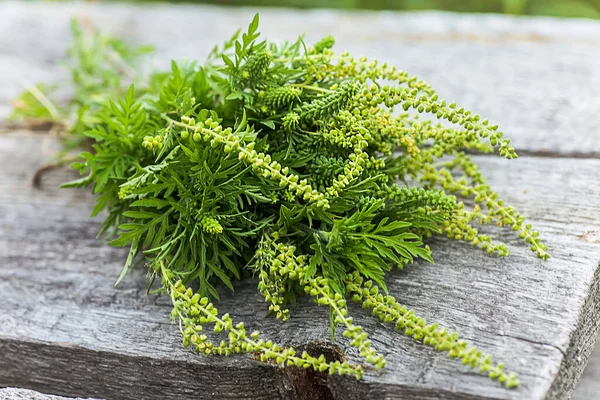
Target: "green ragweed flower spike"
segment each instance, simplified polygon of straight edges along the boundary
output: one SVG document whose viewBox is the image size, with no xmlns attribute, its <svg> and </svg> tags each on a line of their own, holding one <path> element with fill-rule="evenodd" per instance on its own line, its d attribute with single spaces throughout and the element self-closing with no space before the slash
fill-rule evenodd
<svg viewBox="0 0 600 400">
<path fill-rule="evenodd" d="M 302 94 L 302 90 L 299 88 L 291 86 L 284 86 L 273 89 L 266 92 L 264 100 L 267 106 L 273 109 L 279 109 L 287 107 L 291 104 L 296 100 L 300 101 L 300 95 Z"/>
<path fill-rule="evenodd" d="M 321 120 L 331 116 L 344 109 L 348 106 L 358 92 L 360 85 L 354 81 L 345 81 L 329 94 L 323 97 L 320 97 L 307 104 L 302 109 L 304 118 L 307 119 Z"/>
<path fill-rule="evenodd" d="M 333 47 L 335 43 L 335 41 L 334 37 L 330 36 L 326 36 L 320 40 L 310 49 L 310 53 L 323 53 L 324 51 L 329 49 Z"/>
<path fill-rule="evenodd" d="M 215 219 L 215 218 L 206 216 L 201 219 L 200 226 L 201 226 L 203 231 L 207 233 L 215 234 L 219 234 L 223 232 L 223 228 L 219 222 Z"/>
<path fill-rule="evenodd" d="M 254 82 L 263 78 L 272 59 L 271 51 L 265 50 L 261 50 L 254 54 L 249 57 L 241 72 L 241 77 L 243 81 L 250 83 Z"/>
<path fill-rule="evenodd" d="M 404 268 L 419 258 L 433 263 L 430 247 L 423 241 L 434 235 L 467 242 L 495 256 L 508 256 L 508 247 L 478 230 L 481 225 L 491 224 L 514 231 L 540 259 L 548 259 L 548 249 L 522 215 L 498 197 L 468 154 L 474 152 L 497 153 L 511 160 L 517 154 L 497 126 L 464 108 L 440 98 L 428 84 L 387 64 L 332 51 L 334 40 L 328 36 L 307 49 L 302 41 L 281 44 L 258 41 L 258 15 L 245 33 L 212 50 L 205 66 L 172 63 L 171 70 L 133 77 L 144 85 L 126 87 L 121 85 L 134 70 L 139 48 L 118 46 L 130 64 L 124 76 L 113 70 L 104 49 L 112 42 L 92 31 L 90 40 L 82 40 L 83 31 L 76 29 L 76 44 L 71 52 L 76 98 L 63 109 L 47 109 L 53 102 L 49 93 L 43 95 L 45 106 L 32 95 L 22 95 L 16 115 L 55 119 L 75 117 L 61 122 L 80 145 L 94 144 L 73 167 L 86 176 L 65 186 L 91 186 L 98 199 L 92 214 L 107 213 L 102 232 L 113 246 L 131 246 L 120 280 L 138 255 L 145 257 L 152 278 L 162 282 L 162 291 L 173 300 L 173 319 L 178 321 L 184 345 L 203 355 L 254 354 L 259 360 L 283 367 L 310 368 L 322 372 L 350 375 L 360 379 L 365 367 L 382 370 L 387 363 L 367 334 L 350 316 L 347 300 L 353 300 L 403 335 L 439 351 L 512 389 L 520 384 L 516 374 L 444 328 L 429 323 L 388 294 L 384 277 L 393 268 Z M 252 274 L 270 314 L 284 321 L 293 317 L 291 310 L 297 296 L 305 295 L 330 311 L 332 340 L 339 329 L 347 344 L 358 349 L 353 361 L 333 362 L 267 340 L 217 311 L 218 285 L 233 289 L 233 281 Z M 87 78 L 97 74 L 106 84 L 98 88 Z M 96 63 L 85 62 L 92 56 Z"/>
<path fill-rule="evenodd" d="M 297 113 L 292 111 L 286 114 L 282 117 L 282 125 L 285 131 L 290 132 L 295 131 L 299 126 L 300 121 L 300 117 Z"/>
</svg>

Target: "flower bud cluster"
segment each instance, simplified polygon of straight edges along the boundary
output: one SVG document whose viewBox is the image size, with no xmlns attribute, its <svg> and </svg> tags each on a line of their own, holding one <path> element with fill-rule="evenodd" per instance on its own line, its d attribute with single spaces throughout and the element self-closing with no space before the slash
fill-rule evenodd
<svg viewBox="0 0 600 400">
<path fill-rule="evenodd" d="M 462 240 L 480 248 L 490 254 L 496 253 L 500 256 L 509 256 L 509 249 L 502 243 L 494 243 L 489 235 L 480 234 L 471 224 L 477 216 L 476 212 L 472 212 L 464 210 L 464 206 L 461 202 L 460 206 L 451 217 L 451 219 L 444 221 L 442 231 L 446 234 L 448 238 L 456 240 Z M 488 223 L 486 216 L 479 219 L 479 224 Z M 479 210 L 477 205 L 475 210 Z"/>
<path fill-rule="evenodd" d="M 279 319 L 286 321 L 289 317 L 289 310 L 285 306 L 285 300 L 283 296 L 285 293 L 285 288 L 280 281 L 275 278 L 271 277 L 265 269 L 261 268 L 259 271 L 259 277 L 258 289 L 265 299 L 266 302 L 269 302 L 269 311 L 275 315 Z M 261 250 L 257 250 L 258 253 Z"/>
<path fill-rule="evenodd" d="M 363 84 L 370 80 L 371 81 L 384 80 L 394 82 L 400 85 L 406 84 L 409 88 L 418 90 L 430 95 L 434 93 L 429 85 L 415 76 L 411 76 L 405 71 L 399 70 L 394 66 L 388 66 L 387 63 L 379 64 L 378 60 L 374 59 L 370 61 L 364 56 L 356 59 L 346 51 L 342 53 L 338 59 L 338 63 L 334 65 L 330 64 L 325 64 L 321 65 L 320 73 L 324 78 L 341 79 L 354 79 Z"/>
<path fill-rule="evenodd" d="M 260 249 L 262 252 L 258 259 L 265 263 L 262 266 L 269 269 L 269 275 L 281 278 L 287 278 L 294 280 L 304 281 L 306 276 L 307 262 L 306 256 L 302 255 L 296 256 L 296 247 L 291 245 L 287 245 L 278 241 L 280 235 L 276 232 L 270 233 L 266 232 L 262 235 Z"/>
<path fill-rule="evenodd" d="M 300 123 L 300 115 L 295 112 L 291 111 L 283 116 L 282 119 L 282 125 L 285 131 L 289 133 L 295 131 L 298 127 Z"/>
<path fill-rule="evenodd" d="M 366 209 L 371 207 L 381 202 L 381 197 L 371 196 L 359 196 L 355 201 L 358 209 Z"/>
<path fill-rule="evenodd" d="M 360 379 L 364 373 L 363 368 L 346 362 L 328 362 L 324 356 L 314 357 L 305 352 L 298 355 L 297 351 L 290 347 L 284 347 L 270 341 L 260 339 L 260 332 L 254 331 L 248 334 L 243 322 L 235 324 L 229 314 L 224 314 L 221 318 L 217 310 L 207 297 L 201 297 L 185 286 L 180 280 L 175 283 L 170 283 L 170 291 L 174 307 L 174 312 L 182 322 L 183 343 L 185 347 L 193 346 L 197 353 L 207 355 L 213 354 L 226 356 L 235 353 L 252 353 L 257 354 L 261 362 L 272 362 L 282 367 L 312 368 L 317 371 L 343 375 L 350 375 Z M 221 340 L 219 344 L 215 344 L 209 340 L 207 335 L 203 333 L 207 324 L 215 325 L 212 330 L 216 333 L 227 332 L 228 341 Z"/>
<path fill-rule="evenodd" d="M 289 86 L 281 86 L 267 91 L 264 97 L 264 101 L 267 106 L 272 109 L 281 109 L 289 106 L 295 101 L 299 101 L 302 93 L 302 89 L 297 87 Z"/>
<path fill-rule="evenodd" d="M 200 222 L 200 226 L 204 232 L 211 234 L 219 234 L 223 232 L 223 228 L 222 226 L 218 221 L 218 220 L 213 217 L 208 216 L 204 216 L 201 220 Z"/>
<path fill-rule="evenodd" d="M 462 154 L 455 158 L 455 163 L 460 166 L 472 183 L 471 187 L 466 187 L 464 180 L 457 182 L 458 186 L 451 188 L 456 191 L 462 190 L 461 193 L 468 192 L 469 195 L 473 195 L 476 203 L 486 207 L 488 211 L 487 216 L 488 221 L 494 220 L 498 227 L 508 226 L 514 231 L 519 233 L 519 237 L 525 240 L 531 247 L 531 251 L 536 253 L 538 257 L 544 260 L 548 259 L 547 246 L 542 243 L 538 231 L 532 231 L 532 226 L 529 224 L 525 224 L 525 218 L 518 213 L 513 207 L 505 205 L 503 200 L 499 199 L 498 194 L 491 189 L 489 185 L 484 182 L 484 179 L 478 167 L 471 160 L 469 156 Z M 474 211 L 474 217 L 482 219 L 480 209 L 478 206 Z"/>
<path fill-rule="evenodd" d="M 386 362 L 381 354 L 378 354 L 372 346 L 367 333 L 363 331 L 361 327 L 354 324 L 352 317 L 348 317 L 348 312 L 345 298 L 339 293 L 335 293 L 331 288 L 327 278 L 315 276 L 307 277 L 308 264 L 305 255 L 295 256 L 296 246 L 287 245 L 277 241 L 278 234 L 271 235 L 265 234 L 263 241 L 265 248 L 271 247 L 270 255 L 272 259 L 271 264 L 271 274 L 299 281 L 306 293 L 312 296 L 317 304 L 329 306 L 334 313 L 334 324 L 341 324 L 345 326 L 344 336 L 350 340 L 350 345 L 359 349 L 361 357 L 378 369 L 385 367 Z"/>
<path fill-rule="evenodd" d="M 272 53 L 268 50 L 262 50 L 249 56 L 245 64 L 242 66 L 240 74 L 241 82 L 247 85 L 252 85 L 263 78 L 272 60 Z"/>
<path fill-rule="evenodd" d="M 504 244 L 492 242 L 492 238 L 487 235 L 479 234 L 478 230 L 471 225 L 472 221 L 476 220 L 481 224 L 492 223 L 492 217 L 481 214 L 481 209 L 477 204 L 472 212 L 464 209 L 464 203 L 459 202 L 450 219 L 444 221 L 442 229 L 449 239 L 463 240 L 486 251 L 490 254 L 496 253 L 501 256 L 507 256 L 509 253 L 508 249 Z M 457 193 L 464 197 L 471 195 L 474 188 L 468 184 L 465 178 L 455 179 L 447 168 L 438 169 L 429 164 L 424 170 L 420 179 L 421 183 L 425 183 L 427 187 L 434 187 L 438 185 L 444 189 L 447 193 Z"/>
<path fill-rule="evenodd" d="M 477 348 L 467 345 L 466 341 L 460 339 L 456 333 L 450 333 L 443 328 L 439 328 L 437 324 L 427 324 L 426 320 L 414 314 L 414 312 L 399 304 L 394 297 L 380 293 L 378 287 L 369 280 L 365 281 L 359 273 L 348 274 L 345 281 L 346 289 L 355 302 L 362 302 L 363 308 L 368 309 L 383 322 L 393 323 L 396 329 L 403 331 L 405 335 L 434 348 L 438 351 L 447 352 L 450 358 L 459 358 L 463 364 L 473 368 L 478 368 L 480 372 L 487 373 L 493 379 L 497 379 L 509 388 L 516 387 L 520 384 L 515 373 L 505 374 L 503 364 L 494 365 L 490 356 L 484 356 Z"/>
<path fill-rule="evenodd" d="M 350 340 L 350 346 L 357 348 L 360 352 L 360 356 L 364 358 L 366 362 L 372 365 L 377 369 L 381 369 L 385 367 L 386 361 L 381 354 L 377 353 L 367 335 L 360 326 L 353 324 L 353 318 L 348 316 L 346 300 L 341 294 L 333 292 L 327 278 L 322 278 L 314 277 L 304 283 L 304 288 L 305 292 L 315 298 L 315 302 L 320 305 L 328 305 L 335 313 L 334 324 L 343 324 L 346 329 L 342 335 Z"/>
<path fill-rule="evenodd" d="M 183 127 L 194 132 L 192 137 L 195 142 L 204 141 L 210 142 L 213 147 L 222 143 L 225 153 L 237 152 L 239 160 L 250 164 L 257 175 L 261 176 L 267 179 L 278 181 L 281 187 L 286 187 L 297 196 L 316 205 L 318 208 L 329 209 L 329 203 L 324 194 L 317 191 L 308 183 L 307 179 L 300 180 L 298 176 L 290 173 L 288 167 L 283 167 L 279 162 L 272 160 L 270 155 L 262 152 L 258 152 L 254 149 L 255 143 L 253 142 L 243 145 L 239 137 L 234 134 L 230 128 L 223 129 L 221 125 L 209 118 L 204 122 L 195 122 L 192 118 L 186 117 L 182 117 Z M 182 139 L 184 139 L 184 135 L 188 130 L 182 132 Z"/>
<path fill-rule="evenodd" d="M 346 110 L 342 110 L 325 126 L 325 131 L 321 133 L 324 139 L 331 144 L 342 148 L 359 149 L 366 149 L 372 139 L 370 131 L 363 125 L 363 121 L 361 117 L 353 114 Z"/>
<path fill-rule="evenodd" d="M 421 178 L 421 182 L 427 182 L 429 186 L 437 184 L 450 193 L 456 193 L 464 197 L 472 197 L 476 204 L 472 212 L 463 210 L 454 214 L 454 218 L 445 222 L 444 232 L 451 238 L 468 241 L 491 254 L 496 253 L 503 256 L 510 254 L 505 244 L 494 244 L 489 236 L 479 234 L 470 224 L 474 219 L 481 224 L 488 224 L 494 222 L 500 227 L 507 226 L 519 233 L 519 237 L 523 239 L 531 246 L 531 250 L 540 258 L 545 260 L 549 258 L 546 245 L 541 242 L 538 231 L 532 231 L 530 224 L 525 224 L 525 218 L 518 213 L 513 207 L 505 205 L 503 200 L 499 199 L 498 194 L 492 190 L 489 185 L 484 183 L 483 178 L 479 170 L 469 157 L 463 154 L 459 154 L 450 162 L 449 167 L 459 166 L 466 173 L 466 177 L 456 179 L 449 168 L 438 169 L 431 166 L 427 167 Z M 484 214 L 481 207 L 485 207 L 488 212 Z M 471 179 L 472 185 L 467 181 L 467 177 Z"/>
<path fill-rule="evenodd" d="M 392 200 L 394 204 L 403 208 L 429 206 L 435 209 L 449 211 L 455 210 L 457 206 L 456 196 L 446 195 L 442 190 L 434 190 L 416 187 L 399 186 L 395 184 L 391 185 L 382 185 L 378 194 L 380 197 Z"/>
<path fill-rule="evenodd" d="M 457 106 L 453 103 L 447 104 L 445 100 L 438 101 L 439 97 L 431 87 L 420 79 L 410 76 L 406 71 L 399 71 L 394 67 L 388 67 L 385 63 L 379 66 L 377 60 L 368 61 L 364 56 L 356 60 L 346 52 L 340 56 L 338 65 L 321 64 L 321 73 L 335 79 L 352 79 L 364 85 L 367 81 L 385 80 L 399 83 L 398 87 L 386 85 L 380 87 L 372 85 L 367 93 L 362 93 L 358 100 L 363 110 L 363 118 L 372 112 L 369 108 L 375 108 L 382 104 L 389 108 L 399 105 L 406 111 L 412 108 L 421 113 L 425 112 L 434 114 L 439 119 L 443 119 L 462 126 L 468 132 L 474 133 L 481 138 L 488 138 L 492 146 L 499 146 L 499 153 L 506 158 L 516 158 L 516 154 L 508 139 L 503 139 L 503 133 L 499 131 L 497 125 L 492 125 L 486 120 L 482 120 L 480 116 Z"/>
<path fill-rule="evenodd" d="M 124 185 L 126 186 L 122 186 L 119 188 L 118 197 L 121 200 L 125 199 L 130 195 L 133 193 L 134 189 L 131 185 Z"/>
<path fill-rule="evenodd" d="M 359 83 L 364 83 L 369 80 L 384 79 L 392 80 L 396 73 L 396 67 L 390 67 L 389 70 L 386 63 L 379 67 L 376 59 L 368 63 L 366 57 L 361 57 L 357 60 L 346 51 L 339 55 L 337 64 L 323 64 L 319 65 L 319 73 L 325 79 L 356 79 Z"/>
<path fill-rule="evenodd" d="M 370 161 L 368 154 L 356 148 L 353 153 L 349 155 L 348 160 L 343 172 L 337 176 L 332 183 L 332 185 L 326 189 L 327 195 L 331 198 L 338 197 L 343 189 L 349 185 L 361 175 L 365 168 L 364 166 Z"/>
<path fill-rule="evenodd" d="M 359 98 L 359 103 L 364 107 L 376 107 L 383 104 L 390 108 L 400 104 L 405 111 L 414 109 L 421 113 L 432 113 L 439 119 L 443 119 L 461 126 L 465 129 L 463 136 L 472 136 L 467 142 L 474 143 L 473 137 L 488 138 L 492 146 L 499 146 L 498 150 L 501 155 L 509 159 L 517 157 L 514 149 L 510 144 L 510 139 L 503 139 L 503 133 L 499 131 L 497 125 L 492 125 L 486 120 L 482 120 L 478 114 L 473 114 L 462 107 L 458 107 L 453 103 L 447 104 L 445 100 L 439 100 L 439 96 L 431 90 L 429 94 L 424 94 L 417 88 L 383 86 L 380 90 L 376 85 L 372 85 L 367 93 Z"/>
<path fill-rule="evenodd" d="M 331 48 L 335 45 L 335 40 L 333 36 L 326 36 L 321 39 L 313 46 L 309 49 L 309 54 L 317 54 L 322 53 L 326 50 L 330 49 Z"/>
<path fill-rule="evenodd" d="M 446 155 L 453 155 L 464 150 L 473 150 L 484 153 L 489 153 L 493 152 L 493 148 L 489 143 L 481 142 L 476 132 L 467 130 L 456 130 L 452 128 L 447 128 L 440 125 L 434 125 L 430 121 L 423 123 L 422 121 L 415 130 L 421 137 L 423 141 L 432 140 L 433 142 L 431 147 L 423 150 L 420 155 L 424 162 L 428 162 L 432 163 L 435 158 L 441 158 Z"/>
<path fill-rule="evenodd" d="M 281 261 L 277 259 L 277 254 L 272 248 L 272 241 L 271 237 L 265 234 L 259 242 L 257 250 L 255 254 L 256 263 L 256 267 L 259 273 L 259 278 L 258 289 L 265 299 L 265 301 L 270 303 L 269 307 L 269 311 L 275 314 L 277 318 L 286 321 L 289 317 L 289 309 L 285 308 L 285 300 L 283 296 L 285 292 L 285 285 L 288 279 L 282 279 L 280 271 L 276 266 Z"/>
<path fill-rule="evenodd" d="M 302 112 L 303 117 L 308 120 L 314 120 L 325 119 L 332 116 L 338 112 L 346 108 L 351 102 L 360 89 L 360 85 L 355 81 L 345 81 L 333 92 L 325 96 L 317 98 L 303 107 Z"/>
<path fill-rule="evenodd" d="M 509 159 L 516 158 L 517 155 L 514 149 L 510 144 L 510 139 L 503 139 L 503 132 L 499 131 L 497 125 L 490 125 L 488 120 L 481 120 L 481 117 L 477 114 L 472 115 L 470 111 L 466 110 L 462 107 L 458 107 L 453 103 L 447 105 L 445 100 L 438 101 L 437 94 L 430 97 L 424 96 L 419 96 L 414 89 L 410 91 L 405 89 L 402 95 L 403 99 L 402 106 L 406 111 L 411 108 L 416 109 L 420 112 L 430 112 L 436 115 L 438 119 L 443 119 L 461 126 L 467 131 L 466 134 L 473 133 L 482 138 L 488 138 L 491 146 L 498 146 L 499 154 Z"/>
<path fill-rule="evenodd" d="M 154 151 L 160 150 L 163 147 L 164 135 L 158 135 L 156 136 L 146 136 L 143 138 L 142 145 L 145 148 Z"/>
<path fill-rule="evenodd" d="M 415 137 L 410 133 L 410 128 L 406 126 L 406 115 L 394 116 L 380 108 L 376 108 L 377 113 L 369 112 L 366 117 L 362 115 L 363 108 L 358 106 L 352 110 L 353 115 L 361 115 L 363 126 L 368 129 L 372 137 L 369 141 L 369 146 L 384 155 L 390 155 L 396 150 L 401 149 L 413 157 L 421 151 L 417 144 Z M 363 97 L 370 89 L 364 89 L 358 96 Z"/>
<path fill-rule="evenodd" d="M 272 161 L 270 155 L 260 152 L 256 152 L 253 148 L 253 143 L 239 150 L 239 159 L 248 162 L 252 165 L 253 170 L 263 177 L 279 181 L 281 187 L 286 187 L 298 197 L 311 203 L 314 203 L 318 208 L 329 209 L 329 203 L 324 194 L 319 192 L 310 185 L 306 179 L 299 179 L 298 175 L 290 174 L 288 167 L 283 167 L 276 161 Z"/>
<path fill-rule="evenodd" d="M 333 50 L 324 48 L 320 52 L 316 52 L 317 48 L 313 47 L 309 48 L 307 53 L 303 57 L 294 59 L 291 64 L 294 69 L 302 70 L 306 71 L 306 76 L 312 76 L 317 81 L 323 81 L 326 76 L 327 69 L 322 67 L 330 64 L 334 54 Z"/>
</svg>

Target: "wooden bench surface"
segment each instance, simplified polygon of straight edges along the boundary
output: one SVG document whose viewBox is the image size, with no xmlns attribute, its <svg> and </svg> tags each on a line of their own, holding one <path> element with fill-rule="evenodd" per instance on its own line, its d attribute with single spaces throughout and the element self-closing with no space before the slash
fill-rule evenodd
<svg viewBox="0 0 600 400">
<path fill-rule="evenodd" d="M 408 339 L 356 308 L 350 309 L 389 362 L 383 373 L 368 372 L 362 381 L 332 375 L 323 381 L 258 363 L 245 356 L 201 358 L 183 348 L 177 328 L 169 322 L 169 299 L 145 295 L 147 283 L 143 269 L 134 270 L 117 288 L 112 287 L 126 257 L 125 249 L 112 249 L 94 238 L 100 222 L 88 218 L 94 199 L 84 191 L 57 189 L 58 184 L 73 177 L 67 169 L 47 173 L 39 190 L 31 187 L 32 172 L 50 160 L 61 145 L 49 134 L 4 127 L 0 135 L 0 385 L 27 388 L 60 395 L 99 398 L 193 399 L 215 398 L 256 399 L 290 398 L 379 399 L 569 399 L 593 349 L 600 324 L 600 94 L 600 23 L 584 21 L 425 13 L 353 13 L 261 9 L 261 31 L 271 39 L 293 39 L 305 30 L 308 43 L 328 34 L 336 35 L 338 49 L 387 61 L 430 82 L 441 94 L 499 123 L 522 156 L 511 161 L 489 156 L 473 156 L 495 190 L 531 220 L 549 246 L 552 259 L 540 262 L 511 231 L 491 230 L 511 247 L 509 258 L 490 257 L 466 244 L 437 239 L 434 244 L 435 265 L 421 263 L 389 275 L 390 293 L 421 315 L 455 331 L 520 374 L 522 387 L 510 391 L 439 353 Z M 9 115 L 11 99 L 21 90 L 20 79 L 32 82 L 57 80 L 65 75 L 59 64 L 69 43 L 68 21 L 71 16 L 86 16 L 102 29 L 137 42 L 156 44 L 155 66 L 165 66 L 170 58 L 203 58 L 212 46 L 249 22 L 255 9 L 188 6 L 3 2 L 0 11 L 0 120 Z M 328 311 L 303 298 L 287 323 L 265 317 L 267 309 L 252 280 L 236 284 L 235 295 L 226 295 L 218 305 L 219 310 L 284 344 L 329 346 Z M 577 399 L 600 392 L 599 354 Z M 342 337 L 336 342 L 352 358 L 355 354 Z"/>
</svg>

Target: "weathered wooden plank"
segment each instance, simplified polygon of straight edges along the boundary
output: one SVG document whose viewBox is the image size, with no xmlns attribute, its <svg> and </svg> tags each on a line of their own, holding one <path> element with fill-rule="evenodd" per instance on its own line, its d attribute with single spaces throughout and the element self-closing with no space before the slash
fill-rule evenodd
<svg viewBox="0 0 600 400">
<path fill-rule="evenodd" d="M 263 23 L 260 29 L 271 39 L 295 39 L 299 33 L 306 32 L 306 41 L 310 43 L 328 34 L 334 34 L 338 42 L 337 48 L 389 62 L 422 77 L 438 89 L 441 95 L 469 107 L 499 123 L 519 150 L 552 153 L 600 154 L 600 96 L 597 90 L 600 85 L 600 23 L 594 21 L 512 17 L 491 15 L 460 15 L 431 12 L 421 13 L 308 11 L 273 9 L 259 9 Z M 8 1 L 0 4 L 0 107 L 0 119 L 8 115 L 10 100 L 21 91 L 21 77 L 31 81 L 53 81 L 64 75 L 59 63 L 69 42 L 68 21 L 73 16 L 88 18 L 104 30 L 140 43 L 157 45 L 156 66 L 167 67 L 170 59 L 204 58 L 213 45 L 226 39 L 239 27 L 247 25 L 257 8 L 222 8 L 205 6 L 135 5 L 97 3 L 46 3 L 36 4 Z"/>
<path fill-rule="evenodd" d="M 49 395 L 37 392 L 30 390 L 14 388 L 0 388 L 0 400 L 85 400 L 81 398 L 68 398 L 59 396 Z M 92 399 L 86 399 L 89 400 L 94 400 Z"/>
<path fill-rule="evenodd" d="M 465 105 L 478 104 L 478 111 L 491 116 L 513 137 L 518 148 L 538 153 L 542 151 L 588 154 L 597 153 L 598 133 L 597 95 L 593 90 L 598 80 L 598 24 L 590 22 L 559 21 L 546 19 L 517 19 L 493 16 L 461 16 L 433 13 L 403 15 L 394 13 L 342 14 L 326 12 L 303 12 L 291 14 L 287 11 L 263 10 L 264 30 L 271 38 L 292 38 L 298 32 L 315 27 L 306 37 L 311 40 L 335 31 L 340 47 L 389 61 L 421 75 L 437 87 L 444 96 L 458 100 Z M 201 58 L 213 42 L 226 38 L 235 27 L 246 24 L 254 10 L 236 10 L 207 7 L 146 7 L 142 9 L 119 5 L 24 5 L 9 2 L 0 4 L 0 69 L 7 72 L 0 77 L 0 115 L 7 115 L 9 101 L 18 91 L 15 69 L 31 81 L 52 79 L 58 76 L 56 62 L 61 57 L 68 42 L 66 29 L 68 16 L 76 14 L 88 14 L 100 25 L 139 42 L 158 43 L 158 65 L 172 57 L 190 56 L 190 48 Z M 48 195 L 38 205 L 50 202 L 58 205 L 65 200 Z M 39 31 L 43 31 L 45 40 L 41 50 Z M 581 236 L 586 240 L 594 240 L 594 234 Z M 157 18 L 168 23 L 154 24 Z M 386 38 L 378 44 L 373 38 Z M 184 28 L 173 31 L 174 25 Z M 7 185 L 4 189 L 16 189 Z"/>
<path fill-rule="evenodd" d="M 572 400 L 586 400 L 595 399 L 600 396 L 600 342 L 597 340 L 596 346 L 594 351 L 591 355 L 588 363 L 578 385 L 575 389 Z"/>
<path fill-rule="evenodd" d="M 56 185 L 67 178 L 65 171 L 56 171 L 47 176 L 41 191 L 31 188 L 28 178 L 34 169 L 45 162 L 57 148 L 55 140 L 39 135 L 14 134 L 0 136 L 0 249 L 0 386 L 19 386 L 73 396 L 136 398 L 294 398 L 294 391 L 304 391 L 316 381 L 252 361 L 246 356 L 208 359 L 197 357 L 181 347 L 177 329 L 168 323 L 169 307 L 167 299 L 146 296 L 144 270 L 133 271 L 117 289 L 113 288 L 126 252 L 109 248 L 93 238 L 99 224 L 87 217 L 91 207 L 91 196 L 80 191 L 55 189 Z M 421 264 L 390 274 L 390 292 L 423 316 L 462 333 L 468 340 L 507 363 L 507 367 L 521 372 L 522 387 L 514 392 L 507 390 L 438 353 L 407 339 L 353 307 L 356 318 L 370 333 L 376 347 L 388 358 L 388 368 L 382 373 L 369 372 L 361 382 L 337 376 L 326 378 L 327 386 L 313 388 L 334 398 L 497 399 L 561 399 L 569 397 L 592 349 L 598 328 L 600 239 L 600 185 L 592 183 L 600 166 L 600 160 L 556 159 L 525 157 L 511 161 L 485 157 L 476 157 L 490 181 L 505 198 L 527 214 L 549 243 L 553 258 L 547 262 L 538 261 L 507 231 L 499 237 L 510 244 L 513 254 L 508 258 L 490 257 L 459 243 L 437 240 L 436 265 Z M 300 345 L 316 341 L 328 343 L 328 313 L 304 298 L 286 324 L 264 317 L 266 309 L 251 280 L 236 285 L 235 296 L 225 295 L 218 308 L 282 343 Z M 342 337 L 338 342 L 351 358 L 355 355 Z"/>
</svg>

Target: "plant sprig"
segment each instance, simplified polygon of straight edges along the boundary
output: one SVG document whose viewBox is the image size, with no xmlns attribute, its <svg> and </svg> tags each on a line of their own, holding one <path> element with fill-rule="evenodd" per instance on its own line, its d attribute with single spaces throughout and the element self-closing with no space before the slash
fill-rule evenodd
<svg viewBox="0 0 600 400">
<path fill-rule="evenodd" d="M 172 62 L 171 71 L 157 71 L 144 78 L 134 73 L 134 62 L 143 51 L 90 31 L 86 40 L 82 29 L 74 25 L 75 42 L 70 53 L 75 96 L 72 101 L 57 110 L 48 106 L 52 93 L 40 95 L 43 85 L 19 99 L 17 117 L 63 118 L 79 145 L 92 144 L 73 167 L 84 176 L 65 187 L 91 187 L 98 198 L 92 214 L 107 213 L 101 232 L 112 246 L 129 246 L 130 251 L 118 283 L 139 255 L 145 257 L 152 280 L 157 279 L 173 302 L 173 318 L 178 320 L 184 344 L 203 354 L 255 353 L 266 362 L 362 377 L 364 369 L 358 362 L 330 362 L 259 338 L 259 332 L 247 333 L 242 322 L 235 325 L 228 314 L 220 315 L 213 303 L 219 298 L 218 285 L 233 289 L 233 281 L 256 275 L 259 289 L 274 316 L 286 321 L 297 296 L 305 294 L 330 310 L 332 339 L 337 325 L 366 362 L 380 370 L 387 362 L 348 313 L 346 298 L 359 302 L 374 315 L 415 340 L 442 351 L 511 388 L 519 385 L 518 377 L 453 334 L 417 316 L 387 293 L 385 274 L 421 259 L 434 262 L 426 239 L 434 234 L 468 242 L 492 254 L 508 256 L 508 247 L 479 232 L 476 226 L 493 223 L 514 229 L 541 259 L 548 259 L 547 249 L 521 215 L 497 197 L 466 151 L 497 152 L 506 159 L 517 155 L 498 127 L 478 115 L 443 99 L 425 82 L 384 63 L 333 52 L 334 38 L 327 37 L 308 48 L 302 40 L 278 44 L 259 40 L 258 14 L 244 33 L 237 32 L 224 46 L 214 48 L 205 65 Z M 217 343 L 205 331 L 206 324 L 212 324 L 214 333 L 227 332 L 228 338 Z M 429 120 L 414 116 L 414 112 L 433 117 Z M 454 128 L 443 126 L 440 121 L 453 122 Z M 127 89 L 123 81 L 138 81 Z M 472 199 L 468 208 L 461 199 Z"/>
</svg>

